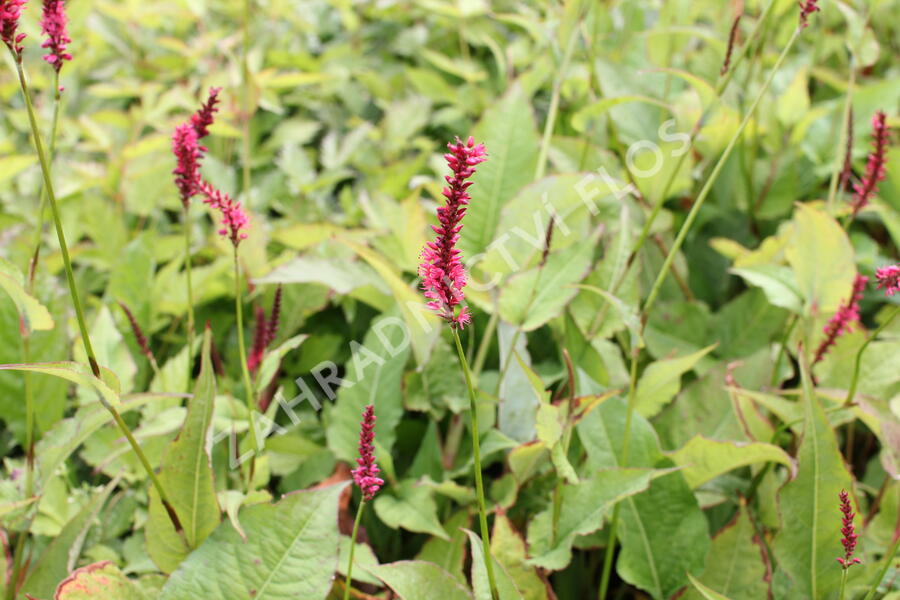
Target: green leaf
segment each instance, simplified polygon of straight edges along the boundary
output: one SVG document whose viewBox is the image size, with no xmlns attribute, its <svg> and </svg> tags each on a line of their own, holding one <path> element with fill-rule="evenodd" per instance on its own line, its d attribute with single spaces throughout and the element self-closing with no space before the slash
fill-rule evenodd
<svg viewBox="0 0 900 600">
<path fill-rule="evenodd" d="M 729 598 L 711 589 L 700 582 L 696 578 L 689 574 L 688 577 L 691 583 L 700 593 L 705 600 L 729 600 Z"/>
<path fill-rule="evenodd" d="M 456 512 L 445 522 L 443 526 L 449 537 L 449 541 L 436 537 L 432 537 L 426 541 L 416 559 L 433 563 L 445 570 L 461 582 L 465 582 L 466 578 L 463 573 L 463 567 L 466 557 L 465 547 L 466 543 L 466 535 L 463 529 L 469 526 L 470 517 L 467 510 L 461 509 Z"/>
<path fill-rule="evenodd" d="M 35 298 L 26 292 L 24 285 L 24 279 L 21 273 L 15 266 L 4 259 L 0 258 L 0 287 L 8 294 L 15 304 L 27 331 L 48 330 L 54 328 L 54 322 L 48 310 Z"/>
<path fill-rule="evenodd" d="M 492 600 L 492 595 L 487 570 L 482 541 L 478 535 L 469 530 L 464 530 L 469 539 L 472 556 L 471 578 L 475 593 L 475 600 Z M 493 567 L 493 572 L 500 600 L 523 600 L 523 596 L 519 591 L 515 583 L 500 563 L 492 555 L 491 559 Z"/>
<path fill-rule="evenodd" d="M 551 253 L 543 266 L 534 267 L 511 278 L 501 290 L 499 309 L 501 318 L 505 321 L 517 325 L 525 331 L 534 330 L 560 314 L 565 307 L 578 293 L 578 289 L 573 285 L 581 281 L 588 273 L 593 257 L 595 238 L 580 244 L 576 244 L 558 252 Z"/>
<path fill-rule="evenodd" d="M 690 487 L 696 488 L 720 475 L 739 467 L 761 462 L 776 462 L 793 468 L 792 458 L 778 446 L 761 442 L 753 442 L 719 441 L 705 438 L 698 434 L 689 441 L 681 448 L 668 454 L 675 464 L 684 467 L 681 472 Z"/>
<path fill-rule="evenodd" d="M 804 406 L 804 432 L 797 456 L 799 463 L 797 476 L 783 487 L 779 495 L 779 504 L 782 514 L 782 530 L 776 535 L 772 546 L 778 561 L 779 570 L 776 574 L 776 581 L 790 578 L 792 584 L 786 597 L 797 598 L 801 597 L 818 598 L 839 587 L 841 569 L 835 567 L 835 557 L 842 555 L 840 514 L 838 510 L 839 493 L 843 490 L 852 490 L 852 478 L 846 467 L 833 430 L 814 391 L 806 362 L 801 357 L 801 373 L 803 385 L 802 402 Z"/>
<path fill-rule="evenodd" d="M 95 390 L 110 404 L 114 406 L 119 406 L 119 385 L 115 374 L 104 367 L 100 367 L 102 380 L 95 377 L 88 366 L 79 363 L 68 361 L 25 364 L 6 364 L 0 365 L 0 370 L 7 370 L 24 371 L 52 375 Z"/>
<path fill-rule="evenodd" d="M 636 411 L 641 415 L 648 418 L 656 415 L 664 406 L 670 402 L 679 391 L 681 376 L 692 369 L 706 355 L 714 349 L 716 345 L 711 345 L 694 353 L 685 356 L 657 361 L 649 365 L 642 374 L 637 386 L 635 402 Z"/>
<path fill-rule="evenodd" d="M 431 488 L 423 485 L 417 485 L 413 480 L 403 480 L 396 490 L 396 495 L 384 491 L 375 498 L 374 507 L 377 516 L 389 527 L 406 529 L 410 531 L 430 534 L 449 542 L 450 538 L 440 523 L 437 517 L 437 505 L 434 500 Z"/>
<path fill-rule="evenodd" d="M 793 271 L 782 265 L 766 264 L 761 264 L 742 268 L 732 268 L 731 272 L 741 277 L 749 284 L 760 288 L 765 293 L 766 297 L 773 305 L 788 309 L 796 313 L 800 313 L 802 308 L 802 300 Z"/>
<path fill-rule="evenodd" d="M 194 550 L 171 576 L 162 591 L 159 600 L 183 600 L 189 598 L 215 598 L 219 600 L 293 600 L 300 597 L 306 600 L 323 600 L 328 594 L 337 565 L 339 539 L 337 525 L 338 497 L 347 485 L 341 484 L 324 488 L 287 494 L 278 504 L 259 504 L 243 508 L 239 516 L 247 537 L 246 542 L 228 521 L 222 522 L 198 549 Z"/>
<path fill-rule="evenodd" d="M 473 200 L 467 210 L 465 226 L 461 231 L 459 244 L 463 257 L 470 259 L 485 251 L 495 238 L 502 208 L 522 187 L 531 182 L 534 176 L 540 140 L 529 100 L 519 85 L 513 85 L 504 97 L 496 104 L 485 111 L 481 120 L 472 132 L 477 142 L 484 142 L 488 155 L 488 160 L 479 166 L 473 178 L 474 185 L 471 190 Z"/>
<path fill-rule="evenodd" d="M 387 564 L 376 567 L 369 567 L 368 570 L 386 584 L 402 600 L 419 600 L 425 598 L 441 598 L 441 600 L 474 600 L 471 592 L 444 570 L 432 563 L 421 561 L 400 561 Z"/>
<path fill-rule="evenodd" d="M 307 339 L 308 335 L 304 334 L 300 334 L 292 337 L 286 340 L 276 348 L 266 351 L 265 355 L 260 366 L 256 379 L 256 386 L 258 394 L 268 386 L 277 372 L 285 355 L 298 347 Z"/>
<path fill-rule="evenodd" d="M 498 512 L 494 517 L 494 524 L 491 536 L 491 552 L 496 561 L 503 566 L 505 570 L 513 580 L 525 600 L 548 600 L 547 589 L 536 568 L 527 563 L 527 550 L 525 542 L 505 514 Z"/>
<path fill-rule="evenodd" d="M 795 212 L 794 231 L 785 250 L 785 256 L 794 270 L 798 286 L 806 301 L 805 308 L 807 312 L 814 310 L 826 314 L 836 311 L 841 303 L 848 298 L 856 272 L 853 248 L 845 232 L 836 220 L 821 210 L 805 204 L 798 204 Z"/>
<path fill-rule="evenodd" d="M 402 378 L 409 354 L 406 332 L 398 318 L 388 317 L 374 320 L 361 345 L 355 342 L 351 343 L 352 356 L 337 395 L 337 400 L 329 412 L 329 419 L 326 434 L 328 445 L 338 459 L 353 463 L 357 457 L 360 426 L 363 410 L 368 405 L 374 405 L 377 418 L 376 437 L 379 448 L 375 458 L 383 452 L 389 454 L 396 439 L 396 428 L 403 414 L 402 395 Z"/>
<path fill-rule="evenodd" d="M 159 479 L 183 527 L 183 535 L 176 531 L 154 488 L 151 488 L 147 536 L 148 552 L 160 569 L 168 573 L 172 572 L 190 551 L 198 547 L 216 528 L 221 521 L 208 445 L 216 392 L 216 383 L 210 356 L 211 332 L 208 327 L 204 334 L 201 356 L 201 368 L 182 428 L 179 434 L 166 450 L 161 461 Z"/>
<path fill-rule="evenodd" d="M 760 544 L 754 540 L 756 533 L 745 506 L 741 506 L 734 522 L 725 527 L 713 540 L 704 572 L 698 578 L 690 577 L 699 594 L 688 591 L 684 600 L 693 600 L 700 596 L 707 598 L 722 598 L 729 597 L 735 600 L 755 600 L 768 597 L 768 585 L 765 580 L 767 567 L 763 563 Z M 713 593 L 710 588 L 720 591 Z M 709 593 L 717 594 L 710 597 Z"/>
<path fill-rule="evenodd" d="M 137 585 L 133 582 L 117 567 L 111 561 L 101 561 L 77 569 L 58 585 L 53 600 L 150 600 Z"/>
</svg>

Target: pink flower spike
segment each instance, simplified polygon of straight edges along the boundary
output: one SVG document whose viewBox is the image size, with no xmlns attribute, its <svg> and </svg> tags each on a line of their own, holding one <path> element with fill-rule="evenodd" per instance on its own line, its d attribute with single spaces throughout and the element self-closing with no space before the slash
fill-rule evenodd
<svg viewBox="0 0 900 600">
<path fill-rule="evenodd" d="M 48 37 L 40 46 L 49 50 L 48 54 L 44 55 L 43 59 L 50 64 L 58 73 L 62 67 L 63 62 L 72 60 L 72 56 L 66 50 L 67 44 L 71 43 L 67 30 L 67 24 L 68 20 L 66 14 L 64 0 L 44 0 L 42 18 L 40 23 L 43 33 Z"/>
<path fill-rule="evenodd" d="M 212 87 L 209 91 L 208 99 L 195 114 L 191 116 L 191 123 L 197 133 L 198 140 L 209 135 L 208 127 L 214 123 L 214 114 L 219 110 L 216 106 L 219 100 L 218 95 L 221 90 L 219 87 Z"/>
<path fill-rule="evenodd" d="M 172 145 L 177 164 L 173 172 L 175 180 L 183 205 L 187 206 L 191 198 L 198 193 L 198 186 L 200 182 L 200 162 L 203 156 L 204 148 L 199 145 L 196 130 L 189 124 L 185 123 L 176 127 L 173 137 Z"/>
<path fill-rule="evenodd" d="M 367 405 L 364 410 L 361 425 L 359 448 L 359 457 L 357 461 L 358 467 L 351 471 L 354 481 L 361 490 L 364 501 L 371 501 L 384 483 L 382 479 L 377 476 L 380 471 L 374 460 L 374 429 L 376 418 L 373 405 Z"/>
<path fill-rule="evenodd" d="M 842 514 L 842 529 L 841 527 L 842 538 L 841 542 L 844 547 L 845 553 L 843 557 L 836 558 L 844 570 L 848 569 L 855 564 L 859 564 L 861 560 L 852 556 L 855 550 L 858 538 L 853 522 L 855 515 L 852 511 L 851 501 L 848 493 L 843 489 L 839 494 L 840 506 L 840 510 Z"/>
<path fill-rule="evenodd" d="M 859 306 L 868 277 L 857 275 L 853 285 L 852 291 L 849 299 L 841 305 L 835 314 L 824 328 L 825 338 L 816 350 L 813 364 L 819 362 L 834 344 L 839 336 L 852 331 L 852 324 L 859 321 Z"/>
<path fill-rule="evenodd" d="M 895 292 L 900 292 L 900 265 L 891 265 L 891 266 L 880 268 L 876 270 L 877 289 L 884 289 L 886 296 L 893 296 Z"/>
<path fill-rule="evenodd" d="M 21 42 L 25 39 L 26 34 L 17 32 L 22 9 L 27 0 L 0 0 L 0 38 L 15 55 L 17 60 L 21 62 L 21 57 L 23 49 Z"/>
<path fill-rule="evenodd" d="M 800 6 L 800 29 L 808 27 L 808 18 L 813 13 L 822 10 L 817 5 L 817 0 L 807 0 L 805 1 L 801 0 L 799 4 Z"/>
<path fill-rule="evenodd" d="M 421 254 L 422 261 L 419 268 L 419 275 L 423 278 L 422 288 L 428 301 L 427 306 L 436 312 L 454 328 L 461 329 L 470 321 L 470 314 L 464 306 L 457 315 L 455 309 L 464 299 L 463 289 L 466 284 L 466 275 L 460 259 L 460 252 L 456 247 L 467 206 L 471 198 L 467 191 L 473 182 L 465 181 L 475 173 L 474 167 L 487 159 L 483 144 L 475 144 L 474 138 L 470 136 L 464 144 L 458 137 L 454 143 L 448 143 L 449 153 L 443 155 L 454 175 L 444 177 L 449 185 L 441 191 L 446 200 L 444 205 L 437 209 L 439 226 L 431 226 L 437 235 L 434 242 L 427 243 Z"/>
<path fill-rule="evenodd" d="M 249 226 L 249 219 L 239 202 L 235 202 L 226 194 L 217 189 L 207 182 L 201 180 L 198 186 L 199 192 L 205 196 L 203 202 L 222 213 L 222 227 L 217 233 L 229 239 L 236 248 L 242 239 L 246 239 L 247 235 L 243 230 Z"/>
<path fill-rule="evenodd" d="M 872 118 L 872 144 L 873 148 L 869 155 L 865 172 L 860 182 L 854 185 L 854 197 L 852 201 L 852 215 L 854 216 L 863 208 L 868 205 L 870 200 L 878 192 L 878 183 L 884 179 L 886 174 L 886 152 L 888 141 L 888 129 L 886 125 L 886 116 L 884 112 L 878 110 Z"/>
</svg>

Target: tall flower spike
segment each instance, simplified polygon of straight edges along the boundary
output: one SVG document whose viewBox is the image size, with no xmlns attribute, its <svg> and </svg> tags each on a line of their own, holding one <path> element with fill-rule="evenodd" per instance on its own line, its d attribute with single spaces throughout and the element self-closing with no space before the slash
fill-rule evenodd
<svg viewBox="0 0 900 600">
<path fill-rule="evenodd" d="M 878 110 L 873 117 L 872 124 L 872 144 L 873 148 L 869 155 L 865 172 L 860 182 L 853 187 L 855 192 L 852 204 L 852 213 L 854 217 L 862 208 L 868 205 L 870 200 L 878 191 L 878 183 L 885 178 L 886 152 L 888 137 L 888 129 L 886 125 L 886 116 L 884 112 Z"/>
<path fill-rule="evenodd" d="M 842 538 L 841 542 L 844 547 L 845 555 L 836 559 L 844 570 L 848 569 L 853 565 L 862 562 L 859 558 L 853 557 L 858 538 L 853 522 L 855 515 L 852 511 L 851 501 L 848 493 L 844 489 L 839 493 L 840 505 L 840 510 L 842 514 L 842 529 L 841 527 Z"/>
<path fill-rule="evenodd" d="M 857 275 L 853 285 L 852 291 L 849 299 L 841 305 L 836 313 L 824 328 L 825 337 L 817 349 L 814 357 L 813 364 L 819 362 L 834 344 L 839 336 L 852 331 L 852 324 L 859 320 L 859 302 L 862 297 L 868 277 Z"/>
<path fill-rule="evenodd" d="M 17 60 L 21 61 L 21 57 L 23 49 L 21 43 L 27 35 L 23 33 L 17 33 L 22 9 L 27 0 L 0 0 L 0 38 L 16 56 Z"/>
<path fill-rule="evenodd" d="M 876 270 L 877 289 L 884 289 L 887 296 L 891 296 L 900 291 L 900 265 L 891 265 L 891 266 L 880 268 Z"/>
<path fill-rule="evenodd" d="M 361 490 L 364 501 L 371 501 L 384 483 L 382 479 L 377 476 L 380 470 L 375 463 L 374 454 L 374 429 L 376 418 L 373 405 L 367 405 L 364 410 L 361 425 L 359 447 L 359 456 L 357 460 L 358 467 L 351 472 L 354 480 Z"/>
<path fill-rule="evenodd" d="M 266 329 L 266 347 L 274 341 L 276 337 L 279 325 L 281 307 L 282 291 L 282 286 L 279 284 L 276 290 L 269 318 Z"/>
<path fill-rule="evenodd" d="M 247 365 L 250 372 L 255 372 L 261 363 L 266 349 L 266 336 L 268 324 L 263 307 L 256 306 L 254 310 L 255 322 L 255 327 L 253 343 L 247 359 Z"/>
<path fill-rule="evenodd" d="M 801 0 L 799 4 L 800 6 L 800 27 L 805 29 L 808 25 L 808 18 L 813 13 L 822 10 L 817 5 L 817 0 L 807 0 L 805 1 Z"/>
<path fill-rule="evenodd" d="M 216 106 L 219 100 L 218 95 L 221 90 L 219 87 L 212 87 L 209 91 L 208 99 L 195 114 L 191 116 L 191 123 L 197 133 L 198 140 L 209 135 L 208 127 L 214 123 L 214 114 L 219 110 Z"/>
<path fill-rule="evenodd" d="M 471 199 L 467 191 L 473 182 L 465 181 L 475 173 L 475 166 L 487 159 L 483 143 L 476 145 L 471 135 L 465 143 L 456 137 L 456 142 L 447 144 L 450 152 L 443 155 L 454 175 L 445 177 L 448 184 L 442 192 L 446 199 L 445 205 L 437 209 L 439 226 L 431 226 L 437 235 L 434 242 L 427 243 L 421 254 L 422 261 L 419 268 L 419 275 L 423 278 L 422 287 L 425 297 L 429 299 L 428 307 L 436 312 L 453 327 L 461 329 L 469 322 L 470 316 L 467 307 L 463 307 L 457 315 L 455 308 L 464 298 L 462 290 L 466 283 L 466 275 L 460 259 L 460 252 L 456 247 L 467 205 Z"/>
<path fill-rule="evenodd" d="M 43 59 L 50 64 L 58 73 L 62 67 L 64 61 L 69 61 L 73 58 L 67 51 L 67 45 L 72 41 L 69 37 L 67 31 L 67 24 L 68 20 L 66 14 L 64 0 L 44 0 L 41 24 L 42 31 L 48 38 L 42 43 L 41 48 L 48 49 L 48 54 L 44 55 Z"/>
<path fill-rule="evenodd" d="M 228 195 L 217 189 L 207 182 L 201 180 L 197 188 L 204 196 L 204 202 L 221 213 L 222 217 L 222 228 L 217 232 L 222 236 L 227 237 L 236 248 L 242 239 L 246 239 L 247 235 L 243 230 L 249 226 L 249 219 L 241 206 L 240 202 L 236 202 Z"/>
<path fill-rule="evenodd" d="M 200 180 L 200 164 L 203 154 L 203 147 L 199 145 L 197 133 L 193 126 L 187 122 L 176 127 L 172 140 L 173 152 L 176 158 L 176 167 L 173 172 L 182 203 L 186 206 L 192 197 L 198 193 L 198 187 Z"/>
</svg>

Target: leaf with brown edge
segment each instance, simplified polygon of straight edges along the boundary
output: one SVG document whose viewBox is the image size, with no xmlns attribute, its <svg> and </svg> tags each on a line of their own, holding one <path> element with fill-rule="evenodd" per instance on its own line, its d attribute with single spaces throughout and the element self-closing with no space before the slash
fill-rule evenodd
<svg viewBox="0 0 900 600">
<path fill-rule="evenodd" d="M 150 600 L 139 587 L 126 576 L 111 561 L 102 561 L 78 568 L 59 584 L 54 595 L 54 600 L 81 600 L 85 599 L 100 600 Z"/>
</svg>

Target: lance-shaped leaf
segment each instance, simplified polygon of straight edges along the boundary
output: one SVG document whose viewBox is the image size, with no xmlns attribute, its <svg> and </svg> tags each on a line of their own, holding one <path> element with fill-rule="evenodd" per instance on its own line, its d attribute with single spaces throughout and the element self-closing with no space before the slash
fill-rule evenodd
<svg viewBox="0 0 900 600">
<path fill-rule="evenodd" d="M 473 583 L 476 600 L 492 600 L 492 597 L 483 547 L 481 538 L 470 530 L 464 530 L 469 539 L 472 555 L 471 579 Z M 523 597 L 516 584 L 499 561 L 491 555 L 494 575 L 500 600 L 523 600 Z"/>
<path fill-rule="evenodd" d="M 418 600 L 426 598 L 441 598 L 441 600 L 473 600 L 472 593 L 451 575 L 441 568 L 433 563 L 421 561 L 400 561 L 375 567 L 369 567 L 368 570 L 386 584 L 402 600 Z"/>
<path fill-rule="evenodd" d="M 683 374 L 689 371 L 706 355 L 715 348 L 715 344 L 691 354 L 675 358 L 659 360 L 649 365 L 642 375 L 638 383 L 635 402 L 637 412 L 643 416 L 649 418 L 656 415 L 665 405 L 673 399 L 680 389 L 680 379 Z"/>
<path fill-rule="evenodd" d="M 793 462 L 789 455 L 778 446 L 761 442 L 738 442 L 713 440 L 697 435 L 676 451 L 668 454 L 676 465 L 684 467 L 682 473 L 689 486 L 693 489 L 720 475 L 739 467 L 761 462 L 776 462 L 793 468 Z"/>
<path fill-rule="evenodd" d="M 176 438 L 168 447 L 162 459 L 159 478 L 183 527 L 183 533 L 176 532 L 172 523 L 155 490 L 151 487 L 147 540 L 149 553 L 158 566 L 165 572 L 172 572 L 189 552 L 199 546 L 221 521 L 208 446 L 216 391 L 216 382 L 210 358 L 211 331 L 207 328 L 204 336 L 200 372 L 182 429 Z"/>
<path fill-rule="evenodd" d="M 55 362 L 26 364 L 6 364 L 0 365 L 0 370 L 8 370 L 23 371 L 50 375 L 64 379 L 79 385 L 93 388 L 110 404 L 116 407 L 119 403 L 120 387 L 116 375 L 104 367 L 100 367 L 101 378 L 94 377 L 89 367 L 80 363 L 69 361 L 59 361 Z"/>
<path fill-rule="evenodd" d="M 323 600 L 328 594 L 337 565 L 339 540 L 337 524 L 338 498 L 346 483 L 325 488 L 289 494 L 276 504 L 258 504 L 241 509 L 239 517 L 246 536 L 245 541 L 229 522 L 223 522 L 198 549 L 194 550 L 171 576 L 162 591 L 159 600 L 179 600 L 198 598 L 214 598 L 218 600 L 290 600 Z"/>
<path fill-rule="evenodd" d="M 4 290 L 13 301 L 27 331 L 48 330 L 54 328 L 54 322 L 48 310 L 35 298 L 26 291 L 24 285 L 24 279 L 18 268 L 4 259 L 0 257 L 0 289 Z"/>
</svg>

